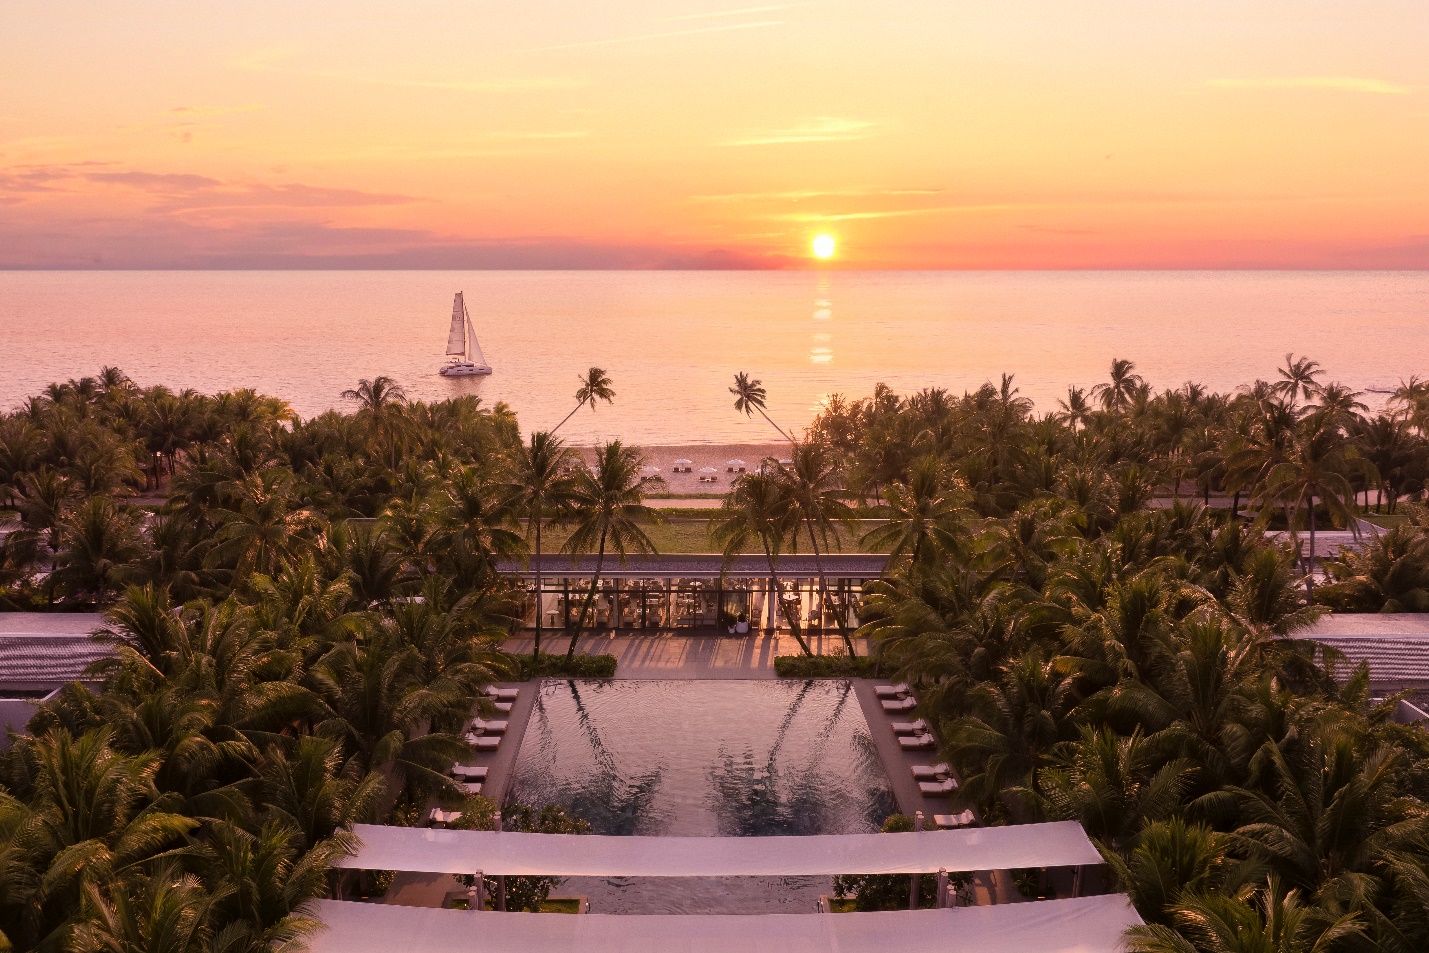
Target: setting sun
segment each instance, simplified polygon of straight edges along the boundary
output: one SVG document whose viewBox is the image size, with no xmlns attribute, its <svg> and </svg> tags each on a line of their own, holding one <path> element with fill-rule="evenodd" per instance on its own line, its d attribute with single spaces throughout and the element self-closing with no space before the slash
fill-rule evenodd
<svg viewBox="0 0 1429 953">
<path fill-rule="evenodd" d="M 825 260 L 832 258 L 836 249 L 836 240 L 832 235 L 826 234 L 819 234 L 813 239 L 812 246 L 813 255 L 818 259 Z"/>
</svg>

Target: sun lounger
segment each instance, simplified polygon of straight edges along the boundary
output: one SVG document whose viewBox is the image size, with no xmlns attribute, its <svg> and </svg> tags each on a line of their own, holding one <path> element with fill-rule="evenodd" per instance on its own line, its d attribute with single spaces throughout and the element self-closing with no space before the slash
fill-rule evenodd
<svg viewBox="0 0 1429 953">
<path fill-rule="evenodd" d="M 493 706 L 499 713 L 508 714 L 512 711 L 512 703 L 508 702 L 497 702 Z"/>
<path fill-rule="evenodd" d="M 908 711 L 916 707 L 916 701 L 910 697 L 907 697 L 894 701 L 885 700 L 881 702 L 883 710 L 887 712 L 901 712 Z"/>
<path fill-rule="evenodd" d="M 915 780 L 939 780 L 951 774 L 951 767 L 946 763 L 940 763 L 936 765 L 913 765 L 911 770 Z"/>
<path fill-rule="evenodd" d="M 488 688 L 482 693 L 488 697 L 502 701 L 510 702 L 516 700 L 520 693 L 519 689 L 509 688 Z"/>
<path fill-rule="evenodd" d="M 478 782 L 464 782 L 461 786 L 468 795 L 473 795 L 480 794 L 482 790 L 482 783 Z"/>
<path fill-rule="evenodd" d="M 905 749 L 918 749 L 936 747 L 936 739 L 930 734 L 925 734 L 911 737 L 907 736 L 900 736 L 898 739 L 900 746 Z"/>
<path fill-rule="evenodd" d="M 430 812 L 429 821 L 433 826 L 449 824 L 461 818 L 463 813 L 459 811 L 450 811 L 439 809 L 434 809 Z"/>
<path fill-rule="evenodd" d="M 507 729 L 509 721 L 501 720 L 486 721 L 478 718 L 479 719 L 473 719 L 468 727 L 469 731 L 479 734 L 503 734 Z"/>
<path fill-rule="evenodd" d="M 933 817 L 935 825 L 940 828 L 955 828 L 969 826 L 975 823 L 973 812 L 969 809 L 957 814 L 949 815 L 935 814 Z"/>
<path fill-rule="evenodd" d="M 479 781 L 485 779 L 488 771 L 488 767 L 484 766 L 465 764 L 458 764 L 453 766 L 450 773 L 454 777 L 459 779 Z"/>
<path fill-rule="evenodd" d="M 501 740 L 501 736 L 476 736 L 468 734 L 466 738 L 467 742 L 474 748 L 479 751 L 493 751 L 498 748 Z"/>
<path fill-rule="evenodd" d="M 894 722 L 891 727 L 896 734 L 918 734 L 927 732 L 929 729 L 927 722 L 922 719 L 910 722 Z"/>
<path fill-rule="evenodd" d="M 939 781 L 924 781 L 919 783 L 920 792 L 924 796 L 937 796 L 950 794 L 957 790 L 958 782 L 950 777 Z"/>
<path fill-rule="evenodd" d="M 910 690 L 906 683 L 900 683 L 893 685 L 885 685 L 875 686 L 874 690 L 877 697 L 884 698 L 893 698 L 907 694 Z"/>
</svg>

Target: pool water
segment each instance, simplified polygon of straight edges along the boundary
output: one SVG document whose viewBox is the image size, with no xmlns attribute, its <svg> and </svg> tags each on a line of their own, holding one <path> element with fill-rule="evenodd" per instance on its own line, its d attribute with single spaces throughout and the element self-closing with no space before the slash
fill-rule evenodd
<svg viewBox="0 0 1429 953">
<path fill-rule="evenodd" d="M 595 833 L 622 835 L 740 836 L 875 832 L 897 805 L 851 684 L 839 681 L 745 681 L 549 680 L 542 684 L 507 793 L 508 802 L 538 805 L 557 803 L 591 823 Z M 831 889 L 830 878 L 568 878 L 559 891 L 590 896 L 592 913 L 720 913 L 813 912 L 817 897 Z"/>
</svg>

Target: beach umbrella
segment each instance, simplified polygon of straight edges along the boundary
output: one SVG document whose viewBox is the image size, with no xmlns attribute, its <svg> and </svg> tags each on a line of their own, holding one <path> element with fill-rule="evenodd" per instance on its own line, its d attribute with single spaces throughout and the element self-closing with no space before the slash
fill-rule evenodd
<svg viewBox="0 0 1429 953">
<path fill-rule="evenodd" d="M 660 473 L 660 468 L 655 466 L 647 466 L 649 465 L 640 467 L 640 473 L 650 475 Z"/>
<path fill-rule="evenodd" d="M 700 473 L 707 474 L 714 474 L 718 472 L 716 468 L 707 466 L 700 468 Z"/>
<path fill-rule="evenodd" d="M 788 466 L 792 465 L 792 459 L 779 459 L 778 462 L 781 466 Z"/>
<path fill-rule="evenodd" d="M 741 467 L 745 466 L 745 461 L 738 459 L 731 459 L 726 462 L 726 465 L 732 467 Z"/>
</svg>

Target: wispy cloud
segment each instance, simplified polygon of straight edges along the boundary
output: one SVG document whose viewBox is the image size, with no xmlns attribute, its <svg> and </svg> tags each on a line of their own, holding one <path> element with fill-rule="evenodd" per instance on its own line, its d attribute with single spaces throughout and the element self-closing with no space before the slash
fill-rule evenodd
<svg viewBox="0 0 1429 953">
<path fill-rule="evenodd" d="M 823 198 L 893 198 L 927 196 L 943 194 L 945 189 L 919 188 L 853 188 L 833 190 L 806 190 L 720 193 L 691 196 L 691 202 L 800 201 Z"/>
<path fill-rule="evenodd" d="M 682 15 L 662 18 L 661 22 L 678 22 L 720 18 L 734 16 L 770 13 L 798 7 L 812 5 L 806 1 L 805 3 L 797 3 L 757 6 Z"/>
<path fill-rule="evenodd" d="M 630 35 L 569 43 L 519 49 L 507 52 L 514 54 L 520 54 L 577 49 L 643 42 L 670 38 L 764 28 L 782 25 L 784 20 L 762 20 L 757 21 Z"/>
<path fill-rule="evenodd" d="M 770 216 L 774 220 L 796 223 L 814 223 L 881 219 L 947 213 L 1001 211 L 1021 210 L 1038 207 L 1030 204 L 1012 203 L 1008 204 L 965 205 L 943 205 L 906 209 L 856 211 L 833 213 L 789 213 Z"/>
<path fill-rule="evenodd" d="M 287 49 L 270 49 L 251 52 L 232 61 L 233 68 L 249 72 L 290 74 L 338 82 L 397 88 L 480 93 L 506 93 L 580 88 L 588 84 L 583 79 L 561 76 L 491 76 L 473 79 L 462 78 L 386 76 L 364 72 L 308 68 L 292 65 L 297 53 Z"/>
<path fill-rule="evenodd" d="M 109 187 L 135 191 L 149 197 L 151 211 L 174 212 L 203 209 L 264 208 L 351 208 L 408 204 L 422 200 L 412 196 L 294 183 L 273 184 L 223 181 L 208 176 L 185 173 L 159 173 L 140 170 L 92 171 L 82 166 L 51 166 L 0 171 L 0 194 L 15 197 L 33 196 L 38 193 L 81 192 L 92 186 Z"/>
<path fill-rule="evenodd" d="M 867 138 L 873 134 L 877 124 L 872 122 L 836 117 L 816 117 L 783 129 L 753 132 L 724 142 L 724 146 L 746 146 L 857 140 Z"/>
<path fill-rule="evenodd" d="M 1224 89 L 1291 90 L 1318 90 L 1381 95 L 1400 95 L 1412 92 L 1409 87 L 1378 79 L 1359 77 L 1308 76 L 1304 77 L 1228 78 L 1210 79 L 1206 85 Z"/>
</svg>

